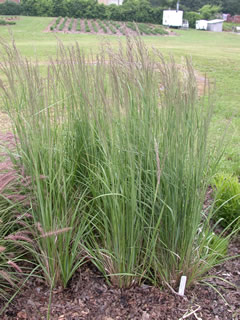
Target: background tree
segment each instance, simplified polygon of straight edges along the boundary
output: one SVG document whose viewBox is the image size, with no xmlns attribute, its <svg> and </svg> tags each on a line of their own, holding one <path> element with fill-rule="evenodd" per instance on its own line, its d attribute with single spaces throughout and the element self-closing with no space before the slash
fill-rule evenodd
<svg viewBox="0 0 240 320">
<path fill-rule="evenodd" d="M 213 19 L 216 18 L 217 14 L 221 12 L 222 8 L 219 6 L 214 5 L 212 6 L 208 4 L 206 5 L 205 5 L 199 10 L 201 14 L 201 18 L 205 20 Z"/>
<path fill-rule="evenodd" d="M 223 0 L 223 11 L 226 13 L 230 13 L 231 15 L 235 15 L 240 14 L 240 0 Z"/>
<path fill-rule="evenodd" d="M 63 17 L 67 15 L 67 4 L 66 0 L 52 0 L 52 6 L 53 16 L 58 17 L 58 16 L 62 16 Z"/>
</svg>

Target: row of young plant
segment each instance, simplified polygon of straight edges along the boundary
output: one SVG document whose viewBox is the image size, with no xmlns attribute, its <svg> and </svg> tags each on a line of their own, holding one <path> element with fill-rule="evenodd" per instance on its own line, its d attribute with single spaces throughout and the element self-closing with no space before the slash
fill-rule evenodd
<svg viewBox="0 0 240 320">
<path fill-rule="evenodd" d="M 137 31 L 137 28 L 140 33 L 140 34 L 153 35 L 164 35 L 169 33 L 163 28 L 161 27 L 153 27 L 149 25 L 141 23 L 136 24 L 132 22 L 129 22 L 125 25 L 129 28 L 134 31 Z"/>
<path fill-rule="evenodd" d="M 132 22 L 128 22 L 125 28 L 125 25 L 118 22 L 97 19 L 96 21 L 84 20 L 85 32 L 91 32 L 91 30 L 90 25 L 95 33 L 99 32 L 99 28 L 105 33 L 109 33 L 109 30 L 112 34 L 116 34 L 118 30 L 121 34 L 125 35 L 126 29 L 126 27 L 130 28 L 131 30 L 135 31 L 139 30 L 140 34 L 153 35 L 153 34 L 158 35 L 162 35 L 167 34 L 166 30 L 160 27 L 156 27 L 150 26 L 146 24 L 137 24 Z M 69 21 L 67 17 L 65 17 L 63 22 L 61 17 L 58 17 L 55 22 L 50 28 L 53 32 L 53 30 L 57 30 L 62 31 L 66 25 L 67 21 Z M 74 19 L 75 18 L 71 18 L 68 28 L 68 31 L 71 31 L 73 27 Z M 76 27 L 76 31 L 81 31 L 81 26 L 79 27 L 81 23 L 79 18 L 79 20 L 78 27 Z M 59 26 L 60 20 L 62 22 Z"/>
<path fill-rule="evenodd" d="M 172 58 L 165 60 L 158 50 L 149 51 L 140 39 L 127 38 L 126 46 L 120 43 L 117 51 L 106 44 L 99 55 L 92 60 L 84 55 L 77 44 L 69 49 L 59 44 L 56 62 L 52 61 L 48 69 L 47 77 L 42 75 L 39 68 L 20 55 L 15 46 L 3 45 L 0 70 L 6 75 L 7 83 L 1 82 L 1 93 L 5 108 L 12 120 L 15 146 L 10 155 L 15 180 L 9 178 L 1 185 L 0 210 L 0 285 L 2 298 L 6 298 L 7 287 L 16 287 L 24 275 L 40 272 L 51 287 L 59 285 L 66 287 L 76 270 L 84 263 L 90 261 L 102 272 L 108 283 L 121 287 L 130 287 L 146 280 L 157 286 L 178 287 L 180 276 L 187 275 L 187 286 L 204 277 L 207 271 L 224 260 L 229 239 L 236 230 L 224 237 L 224 232 L 216 236 L 211 220 L 214 216 L 213 206 L 203 211 L 205 194 L 216 168 L 218 157 L 214 157 L 214 150 L 208 148 L 208 132 L 212 111 L 212 104 L 205 98 L 199 100 L 193 67 L 188 59 L 181 71 Z"/>
</svg>

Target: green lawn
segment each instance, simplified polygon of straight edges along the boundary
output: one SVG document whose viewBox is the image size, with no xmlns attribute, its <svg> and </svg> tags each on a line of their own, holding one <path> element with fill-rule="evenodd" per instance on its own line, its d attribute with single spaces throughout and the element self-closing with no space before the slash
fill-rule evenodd
<svg viewBox="0 0 240 320">
<path fill-rule="evenodd" d="M 157 47 L 165 54 L 169 53 L 175 56 L 178 60 L 184 56 L 191 56 L 196 69 L 216 83 L 216 93 L 215 98 L 216 106 L 211 136 L 214 145 L 217 138 L 221 138 L 223 134 L 226 138 L 226 149 L 223 160 L 221 164 L 221 169 L 240 175 L 240 113 L 239 109 L 240 105 L 240 35 L 229 33 L 214 33 L 192 30 L 186 31 L 176 31 L 177 36 L 165 37 L 148 36 L 143 37 L 147 45 Z M 15 26 L 8 27 L 4 26 L 0 26 L 0 34 L 1 38 L 10 40 L 13 35 L 17 46 L 24 56 L 30 57 L 37 56 L 40 62 L 45 63 L 49 57 L 55 55 L 56 49 L 57 39 L 61 40 L 64 44 L 69 45 L 77 41 L 80 45 L 82 49 L 89 53 L 91 52 L 96 53 L 104 37 L 87 34 L 74 34 L 46 33 L 44 31 L 53 18 L 29 17 L 21 17 Z M 117 45 L 118 37 L 114 36 L 105 36 L 110 42 Z M 12 32 L 12 35 L 9 34 L 9 28 Z M 227 128 L 227 134 L 223 133 Z"/>
</svg>

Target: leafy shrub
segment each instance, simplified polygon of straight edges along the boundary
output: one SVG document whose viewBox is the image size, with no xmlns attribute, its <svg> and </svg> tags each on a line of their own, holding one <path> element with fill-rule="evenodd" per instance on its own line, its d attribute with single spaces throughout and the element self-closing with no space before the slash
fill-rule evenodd
<svg viewBox="0 0 240 320">
<path fill-rule="evenodd" d="M 162 20 L 163 8 L 160 7 L 152 8 L 148 0 L 138 0 L 124 1 L 122 5 L 118 6 L 114 4 L 108 5 L 100 4 L 94 0 L 50 0 L 52 1 L 44 0 L 21 0 L 21 4 L 18 7 L 24 15 L 33 16 L 67 16 L 76 18 L 91 19 L 106 19 L 118 21 L 131 21 L 147 23 L 154 23 L 161 24 Z"/>
<path fill-rule="evenodd" d="M 5 2 L 0 4 L 0 15 L 20 15 L 21 13 L 21 5 L 16 3 L 12 1 L 7 1 Z"/>
<path fill-rule="evenodd" d="M 189 25 L 190 28 L 194 28 L 195 30 L 196 22 L 196 21 L 201 19 L 201 17 L 199 13 L 195 12 L 184 12 L 184 17 L 187 21 L 188 19 Z"/>
<path fill-rule="evenodd" d="M 227 227 L 231 223 L 237 219 L 239 219 L 232 225 L 235 226 L 236 224 L 240 225 L 240 184 L 237 177 L 226 174 L 222 174 L 216 176 L 214 180 L 214 187 L 216 199 L 215 202 L 215 206 L 216 212 L 214 218 L 216 220 L 223 219 L 219 222 L 223 227 Z"/>
<path fill-rule="evenodd" d="M 205 5 L 199 10 L 201 14 L 201 18 L 207 20 L 216 18 L 217 14 L 221 12 L 221 6 L 212 5 L 208 4 Z"/>
</svg>

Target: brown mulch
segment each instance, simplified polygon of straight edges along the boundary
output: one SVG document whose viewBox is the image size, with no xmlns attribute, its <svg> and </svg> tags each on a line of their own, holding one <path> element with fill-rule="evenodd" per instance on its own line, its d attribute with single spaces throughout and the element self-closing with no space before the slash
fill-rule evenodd
<svg viewBox="0 0 240 320">
<path fill-rule="evenodd" d="M 57 288 L 51 292 L 42 279 L 29 279 L 25 287 L 10 305 L 1 317 L 2 320 L 17 319 L 25 319 L 34 320 L 47 319 L 48 311 L 50 315 L 50 319 L 63 320 L 79 320 L 83 319 L 110 320 L 125 320 L 129 319 L 142 320 L 154 319 L 169 320 L 197 319 L 200 320 L 236 320 L 240 319 L 240 263 L 239 259 L 233 259 L 226 262 L 225 264 L 214 269 L 212 273 L 233 283 L 235 287 L 226 282 L 213 278 L 209 281 L 212 286 L 216 286 L 219 294 L 209 286 L 198 283 L 194 287 L 187 290 L 185 296 L 181 297 L 170 292 L 166 289 L 159 289 L 144 284 L 140 287 L 133 287 L 129 289 L 119 289 L 108 286 L 99 272 L 90 264 L 84 266 L 75 273 L 67 289 Z M 240 242 L 238 238 L 230 246 L 230 254 L 235 255 L 240 253 Z M 225 302 L 220 295 L 224 296 Z"/>
</svg>

